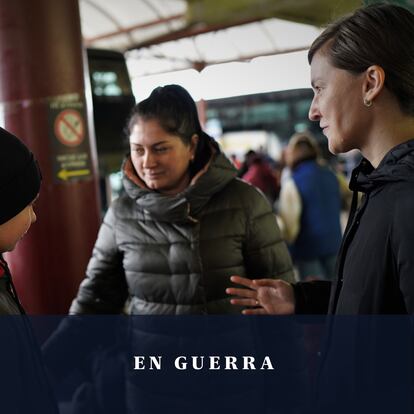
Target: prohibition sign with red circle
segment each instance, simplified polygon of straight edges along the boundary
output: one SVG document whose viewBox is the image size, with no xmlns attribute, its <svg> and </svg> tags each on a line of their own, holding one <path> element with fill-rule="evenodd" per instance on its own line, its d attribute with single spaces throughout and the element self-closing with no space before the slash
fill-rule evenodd
<svg viewBox="0 0 414 414">
<path fill-rule="evenodd" d="M 55 134 L 59 141 L 63 144 L 70 147 L 74 147 L 79 145 L 83 140 L 85 136 L 85 130 L 83 118 L 80 112 L 76 110 L 72 109 L 65 109 L 57 116 L 54 124 L 54 128 Z"/>
</svg>

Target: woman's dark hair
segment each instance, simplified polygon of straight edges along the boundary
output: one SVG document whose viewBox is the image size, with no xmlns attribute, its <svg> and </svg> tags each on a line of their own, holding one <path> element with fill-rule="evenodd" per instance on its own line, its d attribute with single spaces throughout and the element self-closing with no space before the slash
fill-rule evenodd
<svg viewBox="0 0 414 414">
<path fill-rule="evenodd" d="M 155 88 L 152 92 L 149 97 L 138 103 L 132 110 L 128 124 L 128 131 L 130 134 L 134 125 L 139 119 L 146 120 L 155 119 L 165 131 L 171 134 L 179 136 L 185 145 L 190 145 L 192 136 L 195 134 L 199 137 L 195 154 L 194 160 L 190 165 L 190 177 L 194 176 L 207 163 L 211 156 L 211 149 L 209 143 L 212 139 L 202 130 L 198 116 L 196 104 L 186 89 L 178 85 L 173 84 Z"/>
<path fill-rule="evenodd" d="M 400 105 L 402 111 L 410 115 L 414 115 L 414 15 L 405 8 L 389 4 L 374 4 L 358 9 L 352 14 L 346 16 L 330 24 L 312 44 L 308 53 L 308 60 L 310 65 L 316 52 L 321 49 L 329 58 L 333 66 L 357 74 L 361 73 L 372 65 L 379 65 L 385 70 L 385 85 L 389 91 L 393 93 Z"/>
</svg>

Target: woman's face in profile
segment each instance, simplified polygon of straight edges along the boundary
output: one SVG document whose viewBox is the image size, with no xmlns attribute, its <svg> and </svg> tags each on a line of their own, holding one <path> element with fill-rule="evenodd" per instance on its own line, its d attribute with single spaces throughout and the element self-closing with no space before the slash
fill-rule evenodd
<svg viewBox="0 0 414 414">
<path fill-rule="evenodd" d="M 159 191 L 160 193 L 168 195 L 174 195 L 180 193 L 188 186 L 190 178 L 189 171 L 189 166 L 190 162 L 194 157 L 197 137 L 193 136 L 191 144 L 187 146 L 179 136 L 171 134 L 164 130 L 156 119 L 143 120 L 138 118 L 131 131 L 130 140 L 131 158 L 135 169 L 140 178 L 144 181 L 148 188 Z"/>
<path fill-rule="evenodd" d="M 327 137 L 330 151 L 334 154 L 346 152 L 352 149 L 361 147 L 369 124 L 369 114 L 363 104 L 363 87 L 364 73 L 355 75 L 345 70 L 334 67 L 331 63 L 326 52 L 319 50 L 313 57 L 311 65 L 311 81 L 314 92 L 314 97 L 309 112 L 309 118 L 313 121 L 318 121 L 323 133 Z"/>
</svg>

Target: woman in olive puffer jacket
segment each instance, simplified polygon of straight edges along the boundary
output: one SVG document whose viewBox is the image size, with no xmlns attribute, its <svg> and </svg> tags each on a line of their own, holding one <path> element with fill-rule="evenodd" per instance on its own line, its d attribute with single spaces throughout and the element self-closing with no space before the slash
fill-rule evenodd
<svg viewBox="0 0 414 414">
<path fill-rule="evenodd" d="M 270 206 L 262 194 L 250 185 L 236 178 L 236 171 L 214 140 L 202 131 L 194 102 L 186 90 L 176 84 L 154 89 L 151 95 L 134 108 L 129 124 L 131 154 L 126 158 L 123 167 L 125 193 L 112 203 L 102 224 L 86 274 L 70 310 L 71 314 L 100 313 L 121 313 L 129 298 L 129 312 L 133 314 L 211 314 L 240 313 L 240 309 L 231 306 L 225 291 L 231 275 L 278 278 L 291 281 L 293 277 L 291 261 Z"/>
</svg>

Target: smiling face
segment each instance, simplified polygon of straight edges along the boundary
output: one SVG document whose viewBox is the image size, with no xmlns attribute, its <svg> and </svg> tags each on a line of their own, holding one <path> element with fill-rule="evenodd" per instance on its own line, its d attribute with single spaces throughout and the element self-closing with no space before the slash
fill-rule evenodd
<svg viewBox="0 0 414 414">
<path fill-rule="evenodd" d="M 33 203 L 32 203 L 11 219 L 4 223 L 0 225 L 0 252 L 12 251 L 15 247 L 18 241 L 26 234 L 30 227 L 36 220 L 36 215 L 33 208 Z"/>
<path fill-rule="evenodd" d="M 370 115 L 363 103 L 364 73 L 355 75 L 348 71 L 336 68 L 331 64 L 327 55 L 323 48 L 314 55 L 311 64 L 311 81 L 314 92 L 314 97 L 309 112 L 309 119 L 318 122 L 328 140 L 329 150 L 334 154 L 342 153 L 363 146 L 367 131 L 370 126 Z"/>
<path fill-rule="evenodd" d="M 197 142 L 197 135 L 193 135 L 190 145 L 186 145 L 179 136 L 170 134 L 164 130 L 156 119 L 150 119 L 146 120 L 139 118 L 132 128 L 130 138 L 131 159 L 135 169 L 139 176 L 150 189 L 156 190 L 163 194 L 170 195 L 174 195 L 185 190 L 190 181 L 189 167 L 190 161 L 194 159 L 194 155 Z"/>
</svg>

